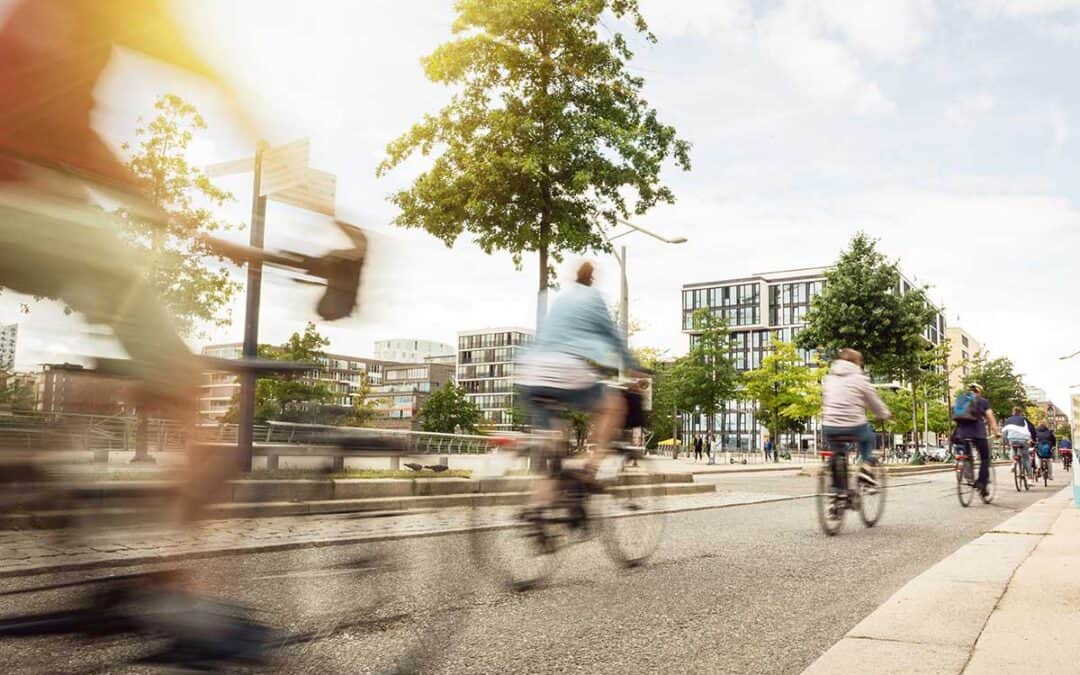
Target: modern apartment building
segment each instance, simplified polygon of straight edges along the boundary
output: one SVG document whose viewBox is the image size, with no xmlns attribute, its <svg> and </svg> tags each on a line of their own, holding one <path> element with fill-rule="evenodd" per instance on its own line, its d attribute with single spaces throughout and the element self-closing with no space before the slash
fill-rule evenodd
<svg viewBox="0 0 1080 675">
<path fill-rule="evenodd" d="M 363 385 L 375 386 L 382 383 L 382 369 L 385 363 L 377 359 L 333 354 L 326 354 L 318 358 L 318 366 L 304 375 L 305 379 L 311 382 L 320 382 L 327 385 L 334 397 L 328 404 L 343 407 L 352 407 L 358 396 L 362 395 Z M 203 377 L 202 391 L 200 397 L 200 415 L 209 422 L 216 422 L 228 411 L 234 398 L 239 392 L 240 384 L 236 375 L 222 372 L 206 372 Z M 242 343 L 206 346 L 202 353 L 207 356 L 232 359 L 242 357 Z"/>
<path fill-rule="evenodd" d="M 430 340 L 399 338 L 383 340 L 374 342 L 374 356 L 376 360 L 399 363 L 421 363 L 430 358 L 449 357 L 452 364 L 456 354 L 453 345 Z"/>
<path fill-rule="evenodd" d="M 947 368 L 949 375 L 949 381 L 950 393 L 956 393 L 963 385 L 963 381 L 970 371 L 970 361 L 985 350 L 983 345 L 962 327 L 956 326 L 949 326 L 946 330 L 946 337 L 949 341 L 949 352 L 947 360 Z"/>
<path fill-rule="evenodd" d="M 1028 400 L 1034 403 L 1048 402 L 1048 396 L 1045 390 L 1039 387 L 1032 385 L 1025 385 L 1025 394 Z"/>
<path fill-rule="evenodd" d="M 0 325 L 0 371 L 10 372 L 14 370 L 18 331 L 18 324 L 11 324 L 9 325 Z"/>
<path fill-rule="evenodd" d="M 512 425 L 512 412 L 515 406 L 514 379 L 514 363 L 522 348 L 532 341 L 534 333 L 530 329 L 509 327 L 458 332 L 457 381 L 465 390 L 469 399 L 483 411 L 485 425 L 498 429 L 509 429 Z"/>
<path fill-rule="evenodd" d="M 371 386 L 365 397 L 376 413 L 376 426 L 384 428 L 396 428 L 407 429 L 416 427 L 419 412 L 424 401 L 434 392 L 454 379 L 455 365 L 422 363 L 410 364 L 384 365 L 382 371 L 382 384 Z"/>
<path fill-rule="evenodd" d="M 792 342 L 805 327 L 807 314 L 813 299 L 824 290 L 826 266 L 755 274 L 747 277 L 708 282 L 684 284 L 682 291 L 682 330 L 689 335 L 691 347 L 695 344 L 696 336 L 692 326 L 692 313 L 706 308 L 727 321 L 732 341 L 732 359 L 736 369 L 742 372 L 757 369 L 775 342 Z M 760 448 L 764 429 L 759 427 L 752 403 L 732 400 L 713 422 L 712 427 L 725 448 Z M 925 335 L 932 344 L 940 344 L 946 334 L 945 316 L 939 311 L 934 321 L 926 328 Z M 703 431 L 709 427 L 707 415 L 700 414 L 684 416 L 684 431 Z M 906 292 L 916 286 L 908 278 L 902 277 L 896 292 Z M 805 350 L 799 350 L 808 361 L 812 355 Z M 808 433 L 803 443 L 811 437 Z"/>
</svg>

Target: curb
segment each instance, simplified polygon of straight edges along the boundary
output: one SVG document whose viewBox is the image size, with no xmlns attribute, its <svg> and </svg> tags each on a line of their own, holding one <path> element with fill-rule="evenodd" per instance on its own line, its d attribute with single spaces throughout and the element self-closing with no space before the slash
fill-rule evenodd
<svg viewBox="0 0 1080 675">
<path fill-rule="evenodd" d="M 1034 551 L 1072 501 L 1072 488 L 1070 484 L 1009 518 L 912 579 L 803 671 L 803 675 L 886 673 L 931 673 L 943 675 L 960 675 L 967 665 L 983 630 L 1008 588 L 1015 573 Z"/>
</svg>

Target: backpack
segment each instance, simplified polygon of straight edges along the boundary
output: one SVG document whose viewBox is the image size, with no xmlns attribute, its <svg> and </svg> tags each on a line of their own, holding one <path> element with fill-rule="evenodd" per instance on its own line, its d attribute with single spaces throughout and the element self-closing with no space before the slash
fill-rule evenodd
<svg viewBox="0 0 1080 675">
<path fill-rule="evenodd" d="M 972 422 L 976 421 L 980 418 L 976 413 L 976 407 L 977 397 L 970 391 L 959 394 L 954 401 L 952 408 L 952 420 L 959 422 Z"/>
</svg>

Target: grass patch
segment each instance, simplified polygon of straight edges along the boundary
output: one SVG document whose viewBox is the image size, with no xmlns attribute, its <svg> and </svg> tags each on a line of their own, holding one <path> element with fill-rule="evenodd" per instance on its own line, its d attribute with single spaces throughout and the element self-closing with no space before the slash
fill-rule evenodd
<svg viewBox="0 0 1080 675">
<path fill-rule="evenodd" d="M 413 471 L 408 469 L 399 470 L 353 469 L 338 472 L 324 471 L 309 469 L 277 469 L 275 470 L 258 470 L 242 475 L 238 478 L 250 480 L 301 479 L 405 479 L 428 478 L 470 478 L 472 474 L 471 470 L 453 469 L 438 473 L 430 470 Z"/>
</svg>

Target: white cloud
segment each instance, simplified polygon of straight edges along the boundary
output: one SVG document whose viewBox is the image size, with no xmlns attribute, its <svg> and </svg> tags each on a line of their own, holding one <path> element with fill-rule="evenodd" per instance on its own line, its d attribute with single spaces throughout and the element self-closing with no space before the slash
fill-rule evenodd
<svg viewBox="0 0 1080 675">
<path fill-rule="evenodd" d="M 926 40 L 936 18 L 936 9 L 932 0 L 816 0 L 814 4 L 828 25 L 842 33 L 845 39 L 854 49 L 876 59 L 895 62 L 906 62 Z"/>
<path fill-rule="evenodd" d="M 996 102 L 994 97 L 991 93 L 983 91 L 962 95 L 946 104 L 944 113 L 947 121 L 958 126 L 969 126 L 977 119 L 984 116 L 993 111 Z"/>
<path fill-rule="evenodd" d="M 672 38 L 688 35 L 709 36 L 714 37 L 719 34 L 748 29 L 754 17 L 747 0 L 642 0 L 640 8 L 652 31 L 662 38 Z"/>
<path fill-rule="evenodd" d="M 1054 152 L 1060 151 L 1068 141 L 1069 137 L 1069 129 L 1068 122 L 1063 111 L 1059 105 L 1052 106 L 1049 113 L 1052 137 L 1052 145 L 1051 147 Z"/>
<path fill-rule="evenodd" d="M 979 16 L 1005 16 L 1016 17 L 1048 15 L 1076 11 L 1080 10 L 1080 0 L 971 0 L 970 6 Z"/>
</svg>

